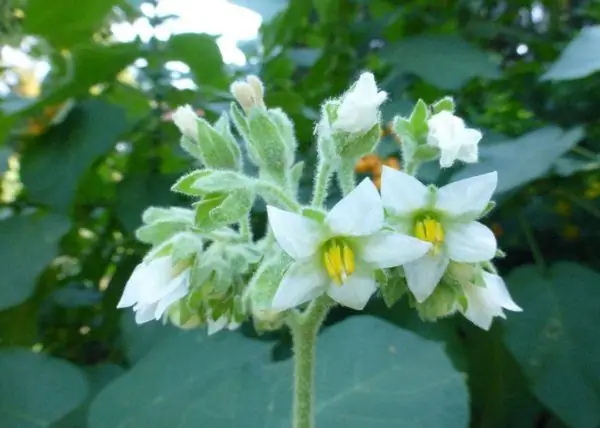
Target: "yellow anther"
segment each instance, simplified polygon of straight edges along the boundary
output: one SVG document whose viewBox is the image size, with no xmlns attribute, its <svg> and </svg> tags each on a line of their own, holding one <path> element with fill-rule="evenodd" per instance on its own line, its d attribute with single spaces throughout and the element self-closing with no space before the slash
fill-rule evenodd
<svg viewBox="0 0 600 428">
<path fill-rule="evenodd" d="M 343 248 L 343 260 L 344 270 L 346 275 L 349 276 L 355 271 L 355 259 L 354 254 L 352 250 L 348 245 L 344 245 Z"/>
<path fill-rule="evenodd" d="M 440 222 L 436 220 L 429 217 L 427 217 L 422 220 L 418 221 L 415 225 L 414 229 L 414 233 L 415 237 L 424 241 L 432 243 L 433 245 L 432 251 L 434 254 L 438 252 L 440 248 L 444 241 L 444 233 L 443 228 Z"/>
<path fill-rule="evenodd" d="M 330 253 L 329 251 L 326 251 L 323 256 L 324 260 L 324 264 L 328 274 L 336 283 L 341 284 L 341 278 L 339 277 L 337 272 L 331 260 Z"/>
<path fill-rule="evenodd" d="M 323 259 L 326 270 L 331 279 L 338 285 L 342 285 L 345 281 L 355 270 L 355 258 L 354 253 L 350 247 L 347 244 L 336 241 L 330 241 L 323 254 Z"/>
</svg>

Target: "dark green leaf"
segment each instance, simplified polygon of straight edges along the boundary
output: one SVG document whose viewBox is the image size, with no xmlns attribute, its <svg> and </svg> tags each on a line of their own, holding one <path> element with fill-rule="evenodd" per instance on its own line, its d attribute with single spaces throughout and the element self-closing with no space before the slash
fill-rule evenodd
<svg viewBox="0 0 600 428">
<path fill-rule="evenodd" d="M 249 339 L 233 333 L 222 333 L 206 339 L 205 333 L 188 333 L 162 341 L 129 372 L 103 390 L 90 408 L 90 428 L 135 427 L 161 428 L 176 425 L 182 428 L 200 426 L 259 428 L 282 428 L 290 425 L 292 377 L 290 363 L 268 363 L 269 347 L 266 343 Z M 464 377 L 452 367 L 441 346 L 380 320 L 364 316 L 348 320 L 327 330 L 320 338 L 318 347 L 316 415 L 319 427 L 388 427 L 400 424 L 406 427 L 439 426 L 464 428 L 468 422 L 468 400 Z M 431 402 L 436 402 L 436 412 L 430 411 Z"/>
<path fill-rule="evenodd" d="M 171 37 L 168 42 L 167 51 L 168 59 L 181 61 L 187 64 L 190 68 L 198 85 L 226 89 L 228 80 L 225 73 L 223 60 L 219 49 L 213 37 L 205 34 L 186 33 L 188 34 L 178 34 Z"/>
<path fill-rule="evenodd" d="M 389 61 L 395 64 L 396 71 L 413 73 L 442 89 L 452 90 L 461 88 L 468 80 L 474 77 L 480 77 L 492 79 L 500 76 L 498 64 L 491 55 L 471 45 L 458 36 L 426 35 L 421 35 L 402 40 L 390 46 L 386 52 Z"/>
<path fill-rule="evenodd" d="M 55 214 L 42 215 L 38 214 L 30 214 L 11 217 L 0 221 L 0 264 L 2 272 L 0 276 L 0 309 L 5 309 L 23 302 L 32 294 L 35 288 L 37 278 L 51 261 L 58 255 L 59 244 L 60 238 L 70 229 L 70 222 L 68 218 Z"/>
<path fill-rule="evenodd" d="M 541 78 L 543 80 L 566 80 L 583 78 L 595 72 L 600 70 L 600 51 L 598 47 L 600 44 L 600 25 L 597 25 L 583 28 L 579 34 L 569 43 L 558 59 Z"/>
<path fill-rule="evenodd" d="M 73 112 L 66 121 L 44 137 L 43 145 L 25 154 L 22 163 L 22 180 L 31 199 L 51 207 L 57 211 L 68 212 L 71 208 L 80 179 L 99 157 L 111 150 L 122 133 L 127 130 L 128 125 L 124 111 L 119 107 L 95 100 L 83 103 L 80 109 Z"/>
<path fill-rule="evenodd" d="M 51 7 L 46 0 L 28 0 L 24 11 L 25 17 L 23 24 L 25 32 L 45 37 L 49 41 L 59 48 L 66 48 L 80 43 L 89 37 L 105 23 L 105 18 L 111 10 L 121 0 L 88 0 L 84 1 L 64 0 L 53 0 Z"/>
<path fill-rule="evenodd" d="M 523 313 L 510 315 L 506 321 L 505 342 L 526 375 L 536 396 L 572 428 L 594 428 L 600 424 L 600 345 L 597 329 L 600 324 L 600 312 L 597 305 L 600 300 L 600 274 L 577 264 L 562 262 L 553 266 L 548 277 L 542 277 L 535 266 L 525 266 L 512 271 L 508 279 L 513 298 L 524 309 Z"/>
<path fill-rule="evenodd" d="M 88 393 L 88 385 L 84 374 L 74 366 L 69 363 L 24 349 L 15 348 L 0 351 L 0 403 L 0 425 L 4 428 L 37 428 L 50 427 L 82 404 Z"/>
<path fill-rule="evenodd" d="M 479 163 L 467 166 L 453 176 L 453 180 L 456 180 L 497 170 L 499 177 L 497 192 L 504 192 L 518 187 L 546 175 L 550 170 L 555 162 L 582 139 L 584 134 L 582 128 L 576 128 L 566 131 L 556 127 L 547 127 L 529 133 L 513 140 L 509 140 L 481 147 Z"/>
</svg>

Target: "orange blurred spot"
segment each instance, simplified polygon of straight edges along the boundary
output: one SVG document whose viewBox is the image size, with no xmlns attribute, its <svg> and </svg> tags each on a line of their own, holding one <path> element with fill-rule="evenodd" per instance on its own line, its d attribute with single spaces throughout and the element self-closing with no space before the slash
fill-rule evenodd
<svg viewBox="0 0 600 428">
<path fill-rule="evenodd" d="M 369 154 L 364 156 L 359 160 L 355 166 L 355 172 L 360 173 L 365 173 L 372 172 L 375 166 L 381 163 L 381 159 L 377 155 L 373 154 Z"/>
<path fill-rule="evenodd" d="M 504 233 L 504 231 L 502 227 L 499 223 L 493 223 L 491 226 L 491 228 L 495 236 L 498 237 L 502 236 Z"/>
<path fill-rule="evenodd" d="M 373 182 L 378 190 L 379 189 L 381 188 L 381 176 L 377 176 L 373 178 Z"/>
<path fill-rule="evenodd" d="M 30 119 L 29 118 L 28 123 L 26 130 L 26 134 L 33 136 L 38 136 L 42 134 L 45 130 L 45 127 L 43 123 L 34 119 Z"/>
<path fill-rule="evenodd" d="M 397 158 L 390 156 L 384 161 L 384 165 L 385 165 L 396 170 L 400 170 L 401 166 L 399 161 Z"/>
</svg>

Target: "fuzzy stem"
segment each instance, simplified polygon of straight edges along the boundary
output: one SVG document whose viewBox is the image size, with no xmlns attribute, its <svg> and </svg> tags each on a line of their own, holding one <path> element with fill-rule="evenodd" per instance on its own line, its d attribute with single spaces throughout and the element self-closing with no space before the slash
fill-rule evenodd
<svg viewBox="0 0 600 428">
<path fill-rule="evenodd" d="M 344 196 L 348 195 L 356 186 L 354 170 L 353 164 L 348 162 L 344 162 L 338 171 L 338 179 L 342 192 Z"/>
<path fill-rule="evenodd" d="M 290 324 L 292 334 L 294 354 L 294 391 L 293 414 L 293 428 L 314 428 L 314 388 L 316 344 L 318 331 L 326 316 L 331 305 L 331 300 L 325 295 L 312 302 L 303 314 L 295 314 L 294 320 Z"/>
<path fill-rule="evenodd" d="M 324 161 L 321 161 L 318 168 L 317 174 L 315 180 L 313 191 L 313 196 L 311 205 L 315 207 L 321 207 L 326 199 L 329 182 L 329 180 L 331 173 L 331 166 Z"/>
<path fill-rule="evenodd" d="M 253 237 L 252 230 L 250 222 L 250 215 L 246 215 L 246 216 L 242 218 L 239 222 L 239 231 L 242 238 L 250 242 L 252 242 Z"/>
</svg>

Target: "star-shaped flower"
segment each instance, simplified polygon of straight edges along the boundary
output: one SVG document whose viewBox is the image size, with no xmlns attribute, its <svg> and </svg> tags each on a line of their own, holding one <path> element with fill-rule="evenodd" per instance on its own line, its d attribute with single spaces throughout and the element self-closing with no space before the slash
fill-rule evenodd
<svg viewBox="0 0 600 428">
<path fill-rule="evenodd" d="M 269 222 L 277 241 L 284 251 L 295 260 L 284 276 L 273 298 L 272 307 L 276 310 L 285 310 L 309 301 L 325 293 L 342 305 L 359 310 L 363 309 L 376 289 L 375 270 L 397 266 L 421 257 L 433 247 L 430 243 L 389 230 L 382 229 L 384 224 L 384 213 L 380 197 L 374 185 L 369 179 L 365 179 L 351 192 L 333 207 L 328 214 L 319 220 L 268 206 Z"/>
<path fill-rule="evenodd" d="M 495 256 L 497 249 L 497 242 L 491 230 L 477 220 L 486 209 L 497 184 L 497 172 L 490 173 L 455 182 L 438 189 L 432 186 L 427 187 L 414 177 L 388 167 L 383 167 L 381 197 L 390 222 L 399 232 L 409 234 L 432 244 L 431 250 L 420 258 L 404 265 L 408 286 L 418 302 L 423 302 L 435 289 L 446 269 L 450 260 L 469 263 L 488 261 Z"/>
<path fill-rule="evenodd" d="M 427 137 L 427 144 L 440 150 L 440 166 L 445 168 L 452 166 L 455 161 L 458 160 L 468 163 L 473 163 L 478 161 L 478 144 L 482 137 L 482 133 L 478 130 L 467 128 L 463 120 L 448 111 L 442 111 L 430 117 L 427 122 L 429 130 Z"/>
</svg>

